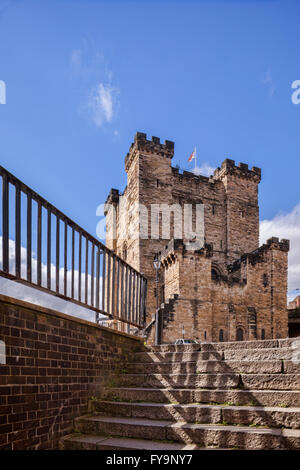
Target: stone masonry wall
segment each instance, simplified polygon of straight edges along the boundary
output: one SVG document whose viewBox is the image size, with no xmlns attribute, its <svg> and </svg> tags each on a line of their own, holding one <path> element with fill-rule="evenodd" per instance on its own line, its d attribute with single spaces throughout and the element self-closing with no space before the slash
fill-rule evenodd
<svg viewBox="0 0 300 470">
<path fill-rule="evenodd" d="M 99 395 L 102 386 L 110 381 L 110 374 L 118 372 L 133 352 L 141 348 L 143 344 L 139 338 L 135 337 L 41 307 L 0 295 L 0 340 L 6 343 L 6 364 L 0 364 L 0 449 L 14 450 L 23 449 L 55 449 L 59 438 L 71 432 L 74 418 L 88 411 L 88 402 L 91 397 Z"/>
<path fill-rule="evenodd" d="M 163 341 L 169 343 L 182 336 L 182 329 L 184 325 L 185 337 L 203 341 L 235 341 L 237 337 L 237 330 L 242 328 L 244 340 L 280 338 L 288 337 L 288 323 L 286 302 L 287 292 L 287 256 L 289 245 L 287 241 L 273 238 L 268 243 L 252 254 L 246 255 L 232 266 L 231 274 L 214 279 L 211 278 L 211 272 L 213 256 L 209 249 L 204 249 L 199 252 L 193 252 L 185 251 L 183 245 L 179 244 L 172 247 L 168 253 L 163 254 L 163 268 L 165 279 L 165 285 L 170 286 L 178 285 L 177 292 L 179 297 L 174 304 L 174 321 L 169 322 L 164 331 Z M 169 289 L 170 296 L 174 293 Z"/>
</svg>

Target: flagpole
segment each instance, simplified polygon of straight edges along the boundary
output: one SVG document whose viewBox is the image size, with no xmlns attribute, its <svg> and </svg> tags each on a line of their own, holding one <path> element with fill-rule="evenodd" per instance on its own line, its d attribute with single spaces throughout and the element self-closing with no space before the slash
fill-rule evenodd
<svg viewBox="0 0 300 470">
<path fill-rule="evenodd" d="M 196 145 L 194 150 L 195 154 L 195 171 L 197 167 L 197 158 L 196 149 Z"/>
</svg>

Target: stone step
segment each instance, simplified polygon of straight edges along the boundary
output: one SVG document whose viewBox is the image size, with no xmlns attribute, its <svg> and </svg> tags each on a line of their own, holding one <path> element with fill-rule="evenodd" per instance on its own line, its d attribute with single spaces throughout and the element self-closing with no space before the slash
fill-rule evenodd
<svg viewBox="0 0 300 470">
<path fill-rule="evenodd" d="M 210 361 L 201 361 L 175 362 L 133 363 L 127 364 L 126 369 L 130 374 L 155 374 L 159 373 L 164 374 L 184 374 L 207 373 L 235 373 L 253 374 L 257 373 L 274 374 L 278 374 L 282 372 L 287 372 L 294 371 L 296 368 L 294 364 L 289 361 L 272 360 L 266 361 L 223 361 L 214 360 Z M 298 373 L 300 373 L 300 369 L 297 365 Z"/>
<path fill-rule="evenodd" d="M 181 442 L 187 444 L 195 444 L 202 447 L 215 446 L 225 448 L 258 449 L 300 449 L 300 430 L 290 429 L 256 428 L 251 427 L 207 424 L 194 424 L 183 422 L 178 422 L 132 418 L 118 418 L 110 416 L 106 417 L 102 416 L 89 416 L 75 419 L 75 431 L 80 433 L 87 434 L 113 436 L 128 438 Z"/>
<path fill-rule="evenodd" d="M 178 442 L 169 442 L 151 441 L 142 439 L 126 438 L 109 438 L 104 436 L 84 435 L 80 435 L 75 433 L 62 438 L 60 446 L 61 450 L 140 450 L 163 451 L 171 451 L 175 452 L 178 451 L 201 450 L 229 450 L 227 449 L 217 449 L 214 447 L 210 447 L 202 448 L 195 444 L 186 444 Z"/>
<path fill-rule="evenodd" d="M 203 352 L 199 351 L 193 352 L 140 352 L 135 354 L 132 359 L 133 362 L 144 363 L 174 362 L 205 361 L 219 360 L 254 361 L 277 360 L 291 360 L 293 356 L 293 350 L 290 348 L 262 348 L 260 349 L 252 349 L 217 351 L 210 351 Z"/>
<path fill-rule="evenodd" d="M 179 374 L 121 374 L 114 379 L 112 384 L 116 383 L 120 386 L 127 387 L 137 387 L 141 386 L 159 388 L 209 388 L 213 389 L 224 388 L 237 388 L 252 389 L 293 390 L 300 390 L 300 374 L 247 374 L 225 373 L 199 373 L 195 374 L 191 373 Z"/>
<path fill-rule="evenodd" d="M 165 344 L 158 346 L 151 346 L 148 350 L 148 352 L 193 352 L 200 351 L 205 352 L 233 350 L 255 349 L 274 348 L 292 348 L 295 341 L 300 340 L 300 337 L 296 338 L 292 338 L 273 340 L 263 340 L 245 341 L 225 342 L 211 343 L 205 342 L 205 343 L 185 345 Z"/>
<path fill-rule="evenodd" d="M 122 374 L 116 377 L 113 383 L 117 383 L 119 386 L 126 387 L 137 387 L 142 386 L 146 387 L 163 388 L 163 387 L 172 388 L 237 388 L 240 381 L 238 374 L 210 374 L 205 374 Z"/>
<path fill-rule="evenodd" d="M 104 398 L 116 401 L 122 401 L 166 403 L 178 403 L 182 404 L 205 403 L 244 405 L 271 406 L 289 407 L 293 406 L 300 407 L 300 391 L 266 390 L 261 390 L 223 389 L 216 390 L 210 389 L 183 389 L 167 387 L 168 388 L 108 388 L 103 390 L 102 396 Z"/>
<path fill-rule="evenodd" d="M 148 350 L 155 352 L 175 352 L 186 351 L 184 352 L 193 351 L 219 351 L 243 349 L 252 349 L 271 348 L 290 347 L 291 343 L 290 339 L 284 340 L 271 339 L 271 340 L 242 341 L 221 342 L 217 343 L 211 343 L 205 342 L 197 344 L 162 344 L 158 346 L 151 346 Z"/>
<path fill-rule="evenodd" d="M 253 425 L 267 426 L 275 428 L 282 427 L 295 429 L 300 428 L 300 408 L 263 407 L 210 405 L 196 404 L 168 404 L 146 403 L 136 403 L 105 401 L 98 401 L 94 403 L 94 408 L 96 412 L 113 416 L 139 418 L 179 421 L 184 421 L 190 423 L 214 424 L 226 422 L 228 424 Z"/>
</svg>

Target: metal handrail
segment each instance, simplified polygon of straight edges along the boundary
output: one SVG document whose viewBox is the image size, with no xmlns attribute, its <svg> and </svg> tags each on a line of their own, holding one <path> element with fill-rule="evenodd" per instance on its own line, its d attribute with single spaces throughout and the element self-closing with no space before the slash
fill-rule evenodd
<svg viewBox="0 0 300 470">
<path fill-rule="evenodd" d="M 2 179 L 2 202 L 1 206 L 2 232 L 2 267 L 0 275 L 22 283 L 90 309 L 96 312 L 96 322 L 99 323 L 101 314 L 140 328 L 145 324 L 145 314 L 147 281 L 145 277 L 45 199 L 0 165 L 0 175 Z M 33 236 L 33 201 L 37 204 L 35 225 L 36 231 L 36 240 Z M 14 244 L 14 259 L 10 261 L 9 248 L 10 243 Z M 25 195 L 25 217 L 22 218 L 22 195 Z M 21 234 L 24 230 L 26 237 L 26 247 L 21 245 Z M 33 244 L 35 240 L 37 257 L 33 258 Z M 11 217 L 10 205 L 14 206 L 14 217 Z M 53 225 L 55 229 L 55 237 L 51 236 Z M 46 261 L 43 265 L 43 255 L 44 251 L 46 255 Z M 55 251 L 55 263 L 50 260 Z M 10 232 L 14 232 L 14 239 L 10 237 Z M 11 197 L 11 188 L 14 192 L 14 198 Z M 26 252 L 25 261 L 21 256 Z M 43 270 L 45 280 L 43 284 Z M 76 251 L 76 240 L 78 247 Z"/>
</svg>

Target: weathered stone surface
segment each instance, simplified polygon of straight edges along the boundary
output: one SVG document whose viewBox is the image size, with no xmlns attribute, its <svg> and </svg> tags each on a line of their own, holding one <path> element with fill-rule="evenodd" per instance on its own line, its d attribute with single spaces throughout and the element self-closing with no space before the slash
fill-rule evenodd
<svg viewBox="0 0 300 470">
<path fill-rule="evenodd" d="M 187 362 L 145 363 L 135 363 L 127 365 L 127 369 L 130 373 L 153 374 L 161 373 L 164 374 L 184 374 L 207 373 L 251 373 L 249 374 L 258 373 L 280 373 L 282 368 L 282 361 L 276 361 L 222 361 L 212 360 L 214 361 L 200 361 L 196 362 L 192 361 Z"/>
<path fill-rule="evenodd" d="M 279 360 L 276 353 L 273 359 L 258 360 L 257 355 L 263 353 L 270 354 L 280 350 L 286 356 L 291 347 L 286 342 L 281 347 L 265 342 L 267 348 L 245 348 L 243 343 L 238 349 L 224 350 L 238 354 L 247 354 L 247 360 L 231 360 L 217 359 L 204 360 L 201 352 L 183 349 L 179 352 L 157 352 L 144 358 L 151 362 L 139 362 L 140 353 L 133 354 L 126 368 L 132 372 L 114 376 L 118 386 L 104 388 L 102 392 L 102 401 L 93 400 L 92 412 L 101 413 L 80 418 L 75 421 L 75 430 L 88 438 L 80 440 L 79 436 L 62 441 L 62 447 L 73 449 L 139 449 L 142 444 L 144 449 L 168 449 L 171 444 L 186 445 L 206 449 L 214 448 L 221 449 L 300 449 L 300 377 L 298 366 L 295 361 Z M 189 372 L 194 367 L 202 370 L 197 375 Z M 177 359 L 190 359 L 196 357 L 195 361 L 187 360 L 183 362 Z M 166 373 L 153 373 L 162 369 Z M 156 448 L 157 440 L 163 441 Z"/>
<path fill-rule="evenodd" d="M 280 374 L 276 375 L 268 374 L 243 374 L 241 377 L 244 388 L 249 389 L 256 389 L 289 390 L 300 390 L 300 375 L 292 374 Z"/>
</svg>

